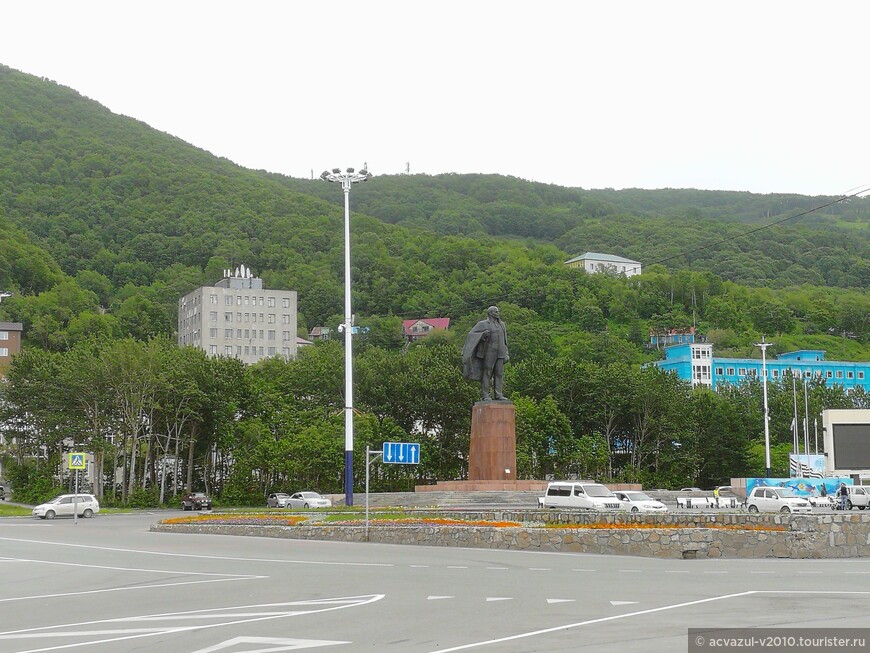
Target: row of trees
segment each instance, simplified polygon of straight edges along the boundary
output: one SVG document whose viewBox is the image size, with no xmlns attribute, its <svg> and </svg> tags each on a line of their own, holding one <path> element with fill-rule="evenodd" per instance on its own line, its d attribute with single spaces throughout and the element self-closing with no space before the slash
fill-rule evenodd
<svg viewBox="0 0 870 653">
<path fill-rule="evenodd" d="M 61 354 L 32 349 L 17 357 L 2 391 L 2 421 L 7 444 L 2 454 L 17 491 L 34 499 L 52 490 L 53 480 L 62 477 L 63 452 L 78 449 L 93 453 L 97 473 L 95 491 L 104 501 L 128 503 L 148 494 L 151 502 L 168 501 L 185 488 L 204 489 L 228 502 L 259 503 L 268 492 L 313 487 L 324 492 L 341 492 L 344 455 L 343 348 L 330 342 L 303 349 L 295 361 L 272 359 L 248 368 L 235 359 L 209 358 L 194 348 L 178 348 L 169 340 L 84 342 Z M 506 386 L 517 408 L 518 478 L 538 479 L 571 475 L 638 482 L 652 488 L 721 483 L 733 476 L 760 474 L 764 469 L 764 450 L 760 447 L 761 401 L 758 383 L 720 391 L 696 390 L 653 367 L 640 369 L 621 362 L 579 362 L 537 351 L 507 369 Z M 413 441 L 421 443 L 420 468 L 377 466 L 371 483 L 374 491 L 408 490 L 420 484 L 466 476 L 471 407 L 480 389 L 461 378 L 458 342 L 451 335 L 425 340 L 402 351 L 365 347 L 356 360 L 355 485 L 363 483 L 365 447 L 379 448 L 384 441 Z M 792 388 L 788 380 L 769 384 L 775 473 L 786 474 L 791 443 Z M 868 397 L 815 383 L 808 390 L 812 416 L 824 408 L 867 406 Z"/>
</svg>

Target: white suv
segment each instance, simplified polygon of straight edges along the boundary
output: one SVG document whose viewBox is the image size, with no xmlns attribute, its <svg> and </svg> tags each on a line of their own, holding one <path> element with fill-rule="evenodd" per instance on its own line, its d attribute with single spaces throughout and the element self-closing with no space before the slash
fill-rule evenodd
<svg viewBox="0 0 870 653">
<path fill-rule="evenodd" d="M 605 510 L 625 511 L 626 507 L 607 487 L 599 483 L 587 481 L 559 481 L 549 483 L 545 496 L 538 499 L 539 506 L 543 508 L 575 508 L 600 511 Z"/>
<path fill-rule="evenodd" d="M 795 495 L 791 488 L 783 487 L 755 487 L 747 498 L 746 504 L 748 512 L 756 512 L 760 511 L 790 513 L 812 513 L 812 506 L 805 498 Z"/>
<path fill-rule="evenodd" d="M 56 497 L 50 501 L 35 507 L 32 512 L 32 515 L 44 519 L 54 519 L 55 516 L 72 516 L 75 510 L 79 516 L 89 518 L 100 511 L 98 500 L 91 494 L 64 494 Z"/>
<path fill-rule="evenodd" d="M 847 487 L 848 495 L 846 507 L 849 510 L 855 507 L 862 511 L 870 505 L 870 493 L 867 488 L 860 486 L 852 485 Z M 834 509 L 839 509 L 840 505 L 839 497 L 834 495 Z"/>
</svg>

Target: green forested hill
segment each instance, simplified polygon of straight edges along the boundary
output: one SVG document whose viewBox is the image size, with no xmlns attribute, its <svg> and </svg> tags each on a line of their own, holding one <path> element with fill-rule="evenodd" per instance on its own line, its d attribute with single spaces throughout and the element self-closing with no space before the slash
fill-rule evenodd
<svg viewBox="0 0 870 653">
<path fill-rule="evenodd" d="M 797 284 L 863 288 L 870 284 L 870 199 L 855 198 L 832 204 L 837 198 L 790 195 L 761 195 L 738 192 L 685 190 L 594 190 L 570 189 L 493 175 L 387 176 L 354 192 L 354 206 L 361 211 L 391 223 L 409 224 L 443 234 L 490 235 L 525 238 L 551 243 L 572 256 L 591 250 L 615 253 L 650 265 L 661 262 L 670 269 L 684 268 L 711 272 L 736 283 L 780 287 Z M 329 191 L 316 182 L 283 180 L 289 188 L 326 197 Z"/>
<path fill-rule="evenodd" d="M 419 470 L 387 471 L 374 481 L 379 489 L 406 489 L 423 480 L 463 478 L 470 426 L 468 408 L 480 391 L 461 379 L 459 352 L 463 336 L 490 304 L 498 304 L 510 328 L 511 362 L 504 381 L 517 410 L 518 478 L 573 474 L 648 483 L 653 487 L 711 484 L 764 471 L 758 381 L 711 394 L 643 364 L 662 355 L 648 346 L 650 332 L 696 325 L 721 355 L 757 356 L 755 344 L 763 334 L 774 344 L 768 355 L 803 348 L 825 349 L 829 360 L 870 360 L 868 200 L 853 199 L 795 219 L 788 218 L 828 202 L 828 198 L 680 190 L 591 190 L 563 188 L 498 175 L 381 176 L 356 187 L 352 196 L 353 306 L 361 331 L 355 356 L 355 410 L 360 410 L 355 450 L 413 437 L 425 454 Z M 265 492 L 303 487 L 340 492 L 344 454 L 342 411 L 343 350 L 337 341 L 306 348 L 292 361 L 273 358 L 254 366 L 174 345 L 177 298 L 200 284 L 216 282 L 225 268 L 246 264 L 271 287 L 298 290 L 301 328 L 338 324 L 343 308 L 343 197 L 337 185 L 244 169 L 129 118 L 118 116 L 67 88 L 0 66 L 0 289 L 15 293 L 0 303 L 0 320 L 24 323 L 25 346 L 0 386 L 0 421 L 8 438 L 0 456 L 16 459 L 14 482 L 40 501 L 53 493 L 65 440 L 94 451 L 109 495 L 144 506 L 159 503 L 155 481 L 172 459 L 172 489 L 213 487 L 224 500 L 261 502 Z M 643 261 L 645 274 L 629 278 L 568 270 L 563 261 L 584 251 L 603 251 Z M 771 383 L 771 436 L 778 470 L 786 470 L 791 440 L 792 388 Z M 816 381 L 808 401 L 815 414 L 824 407 L 867 406 L 867 395 Z M 402 317 L 450 317 L 451 329 L 408 346 L 401 336 Z M 117 469 L 130 481 L 116 488 Z"/>
<path fill-rule="evenodd" d="M 846 333 L 866 342 L 870 265 L 870 203 L 858 198 L 746 236 L 741 233 L 826 203 L 828 198 L 686 190 L 589 190 L 565 188 L 494 175 L 382 176 L 353 190 L 354 305 L 361 319 L 442 315 L 469 320 L 491 302 L 515 305 L 520 324 L 582 358 L 599 345 L 578 342 L 574 329 L 593 334 L 606 329 L 638 348 L 650 326 L 697 324 L 723 333 L 723 341 L 737 346 L 756 332 L 819 335 Z M 30 344 L 59 349 L 93 332 L 142 338 L 174 331 L 176 297 L 201 283 L 215 281 L 223 268 L 246 263 L 271 286 L 297 289 L 304 327 L 333 322 L 342 310 L 342 203 L 340 190 L 333 185 L 244 169 L 131 119 L 113 114 L 102 106 L 52 82 L 0 67 L 0 287 L 17 292 L 0 306 L 0 318 L 24 321 Z M 611 252 L 642 261 L 648 271 L 643 282 L 586 278 L 563 268 L 564 259 L 586 251 Z"/>
</svg>

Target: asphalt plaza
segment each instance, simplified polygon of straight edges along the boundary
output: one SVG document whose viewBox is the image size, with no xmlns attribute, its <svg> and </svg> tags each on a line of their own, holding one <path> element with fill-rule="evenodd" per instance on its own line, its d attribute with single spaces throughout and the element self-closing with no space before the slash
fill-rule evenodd
<svg viewBox="0 0 870 653">
<path fill-rule="evenodd" d="M 673 560 L 496 550 L 417 547 L 148 532 L 151 522 L 173 513 L 98 516 L 88 521 L 0 518 L 0 653 L 66 650 L 106 652 L 155 651 L 174 653 L 294 651 L 312 648 L 341 651 L 397 651 L 403 653 L 573 651 L 686 651 L 688 627 L 865 627 L 870 621 L 870 560 Z"/>
</svg>

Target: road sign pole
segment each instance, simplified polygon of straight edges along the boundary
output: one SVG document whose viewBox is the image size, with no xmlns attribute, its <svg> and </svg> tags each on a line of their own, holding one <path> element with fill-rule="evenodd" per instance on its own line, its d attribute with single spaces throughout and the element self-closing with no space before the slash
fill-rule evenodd
<svg viewBox="0 0 870 653">
<path fill-rule="evenodd" d="M 382 455 L 382 452 L 370 450 L 368 446 L 366 446 L 366 465 L 365 488 L 365 541 L 368 541 L 369 533 L 369 481 L 370 475 L 369 471 L 370 465 L 370 461 Z M 375 457 L 370 459 L 370 455 Z"/>
<path fill-rule="evenodd" d="M 78 511 L 77 509 L 78 501 L 79 479 L 79 471 L 77 468 L 75 471 L 75 484 L 74 507 L 74 525 L 77 525 L 77 515 Z"/>
</svg>

